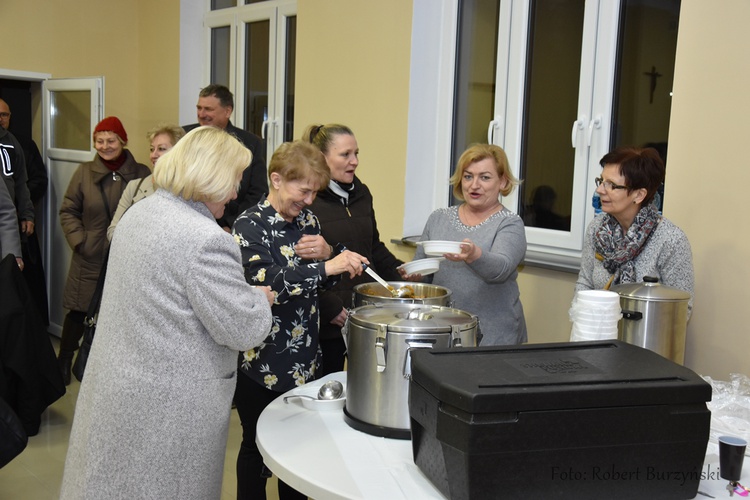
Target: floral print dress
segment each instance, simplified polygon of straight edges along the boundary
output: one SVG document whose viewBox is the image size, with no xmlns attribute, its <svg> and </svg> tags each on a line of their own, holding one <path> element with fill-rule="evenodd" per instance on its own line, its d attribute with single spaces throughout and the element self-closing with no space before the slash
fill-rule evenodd
<svg viewBox="0 0 750 500">
<path fill-rule="evenodd" d="M 304 235 L 320 235 L 320 225 L 316 216 L 308 210 L 302 210 L 293 222 L 286 222 L 266 198 L 253 207 L 247 210 L 236 219 L 232 233 L 240 246 L 246 281 L 251 285 L 270 286 L 275 296 L 272 308 L 273 320 L 270 333 L 261 345 L 245 353 L 239 367 L 248 376 L 271 391 L 284 392 L 314 379 L 320 361 L 319 334 L 318 288 L 324 285 L 328 287 L 335 285 L 338 280 L 328 278 L 325 273 L 324 262 L 304 259 L 296 254 L 294 248 L 297 241 Z"/>
</svg>

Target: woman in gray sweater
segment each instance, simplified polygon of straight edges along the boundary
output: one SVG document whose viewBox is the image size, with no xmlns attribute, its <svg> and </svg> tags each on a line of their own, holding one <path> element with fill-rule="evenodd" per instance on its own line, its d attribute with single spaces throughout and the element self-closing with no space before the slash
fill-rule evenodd
<svg viewBox="0 0 750 500">
<path fill-rule="evenodd" d="M 527 341 L 527 329 L 517 281 L 517 268 L 524 258 L 526 247 L 524 224 L 520 217 L 503 206 L 499 200 L 499 195 L 508 196 L 519 183 L 510 170 L 506 154 L 499 146 L 479 144 L 470 147 L 461 156 L 451 181 L 454 197 L 463 201 L 460 205 L 436 210 L 430 215 L 420 241 L 437 240 L 463 241 L 461 254 L 444 254 L 445 259 L 435 274 L 426 278 L 434 284 L 446 287 L 452 291 L 454 307 L 475 314 L 479 319 L 482 336 L 481 345 L 506 345 L 519 344 Z M 426 257 L 422 246 L 417 249 L 415 260 Z"/>
<path fill-rule="evenodd" d="M 613 285 L 643 281 L 644 276 L 655 276 L 663 284 L 690 293 L 689 315 L 692 309 L 694 280 L 691 249 L 686 235 L 676 226 L 661 215 L 653 204 L 654 196 L 665 178 L 665 167 L 657 151 L 652 148 L 618 148 L 601 158 L 602 174 L 596 181 L 603 212 L 592 221 L 587 229 L 580 270 L 575 290 L 606 289 Z"/>
</svg>

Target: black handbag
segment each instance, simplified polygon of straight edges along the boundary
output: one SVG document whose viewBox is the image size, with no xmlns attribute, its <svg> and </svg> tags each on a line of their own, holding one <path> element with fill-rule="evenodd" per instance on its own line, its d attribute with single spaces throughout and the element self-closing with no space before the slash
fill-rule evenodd
<svg viewBox="0 0 750 500">
<path fill-rule="evenodd" d="M 72 372 L 78 381 L 82 381 L 85 369 L 94 338 L 96 327 L 99 309 L 101 302 L 107 267 L 108 255 L 108 251 L 106 252 L 95 290 L 84 321 L 85 326 L 81 345 L 72 368 Z"/>
</svg>

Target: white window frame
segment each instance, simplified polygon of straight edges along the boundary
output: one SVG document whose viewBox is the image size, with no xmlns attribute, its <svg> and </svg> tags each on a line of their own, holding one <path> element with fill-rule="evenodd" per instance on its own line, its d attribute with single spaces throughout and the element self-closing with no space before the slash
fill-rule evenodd
<svg viewBox="0 0 750 500">
<path fill-rule="evenodd" d="M 448 178 L 450 170 L 450 132 L 453 126 L 452 111 L 457 25 L 458 0 L 414 0 L 412 33 L 412 68 L 411 72 L 404 229 L 407 236 L 420 234 L 428 216 L 434 209 L 448 205 Z M 526 227 L 528 245 L 525 260 L 526 264 L 578 272 L 586 225 L 595 217 L 591 201 L 595 190 L 594 180 L 600 173 L 599 159 L 608 152 L 612 108 L 620 0 L 587 0 L 584 21 L 578 115 L 571 118 L 571 147 L 575 147 L 575 160 L 571 230 L 566 232 L 533 227 Z M 496 98 L 493 120 L 488 125 L 488 141 L 505 148 L 514 174 L 519 175 L 522 144 L 523 113 L 530 0 L 502 0 L 499 15 Z M 518 189 L 503 199 L 502 203 L 512 211 L 519 212 Z"/>
<path fill-rule="evenodd" d="M 276 0 L 211 11 L 209 0 L 180 0 L 190 12 L 189 17 L 181 19 L 182 26 L 196 26 L 196 1 L 201 4 L 200 13 L 202 32 L 200 43 L 201 64 L 199 70 L 194 70 L 181 79 L 181 102 L 190 102 L 189 113 L 187 105 L 181 107 L 181 121 L 188 123 L 195 122 L 195 105 L 199 89 L 210 84 L 211 52 L 211 30 L 215 28 L 230 27 L 230 50 L 229 89 L 234 94 L 235 106 L 232 118 L 233 123 L 240 128 L 245 127 L 245 94 L 244 90 L 246 35 L 245 24 L 257 21 L 269 20 L 269 81 L 268 120 L 264 123 L 261 135 L 266 142 L 267 151 L 274 151 L 283 141 L 283 126 L 285 118 L 285 89 L 286 75 L 285 60 L 287 52 L 287 19 L 297 15 L 297 0 Z M 183 90 L 189 80 L 195 81 L 195 74 L 200 74 L 200 83 L 192 92 Z M 188 58 L 183 56 L 180 63 L 187 62 Z M 195 43 L 190 44 L 195 48 Z"/>
</svg>

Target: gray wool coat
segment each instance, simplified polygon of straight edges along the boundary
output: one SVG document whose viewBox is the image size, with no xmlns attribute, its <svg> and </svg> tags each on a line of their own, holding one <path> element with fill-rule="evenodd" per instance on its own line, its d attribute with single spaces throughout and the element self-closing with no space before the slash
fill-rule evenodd
<svg viewBox="0 0 750 500">
<path fill-rule="evenodd" d="M 240 249 L 230 234 L 220 229 L 205 204 L 185 200 L 162 190 L 132 206 L 124 215 L 113 238 L 96 335 L 76 405 L 60 499 L 219 499 L 232 398 L 235 386 L 238 352 L 258 346 L 271 328 L 271 309 L 263 293 L 246 283 L 240 261 Z"/>
</svg>

